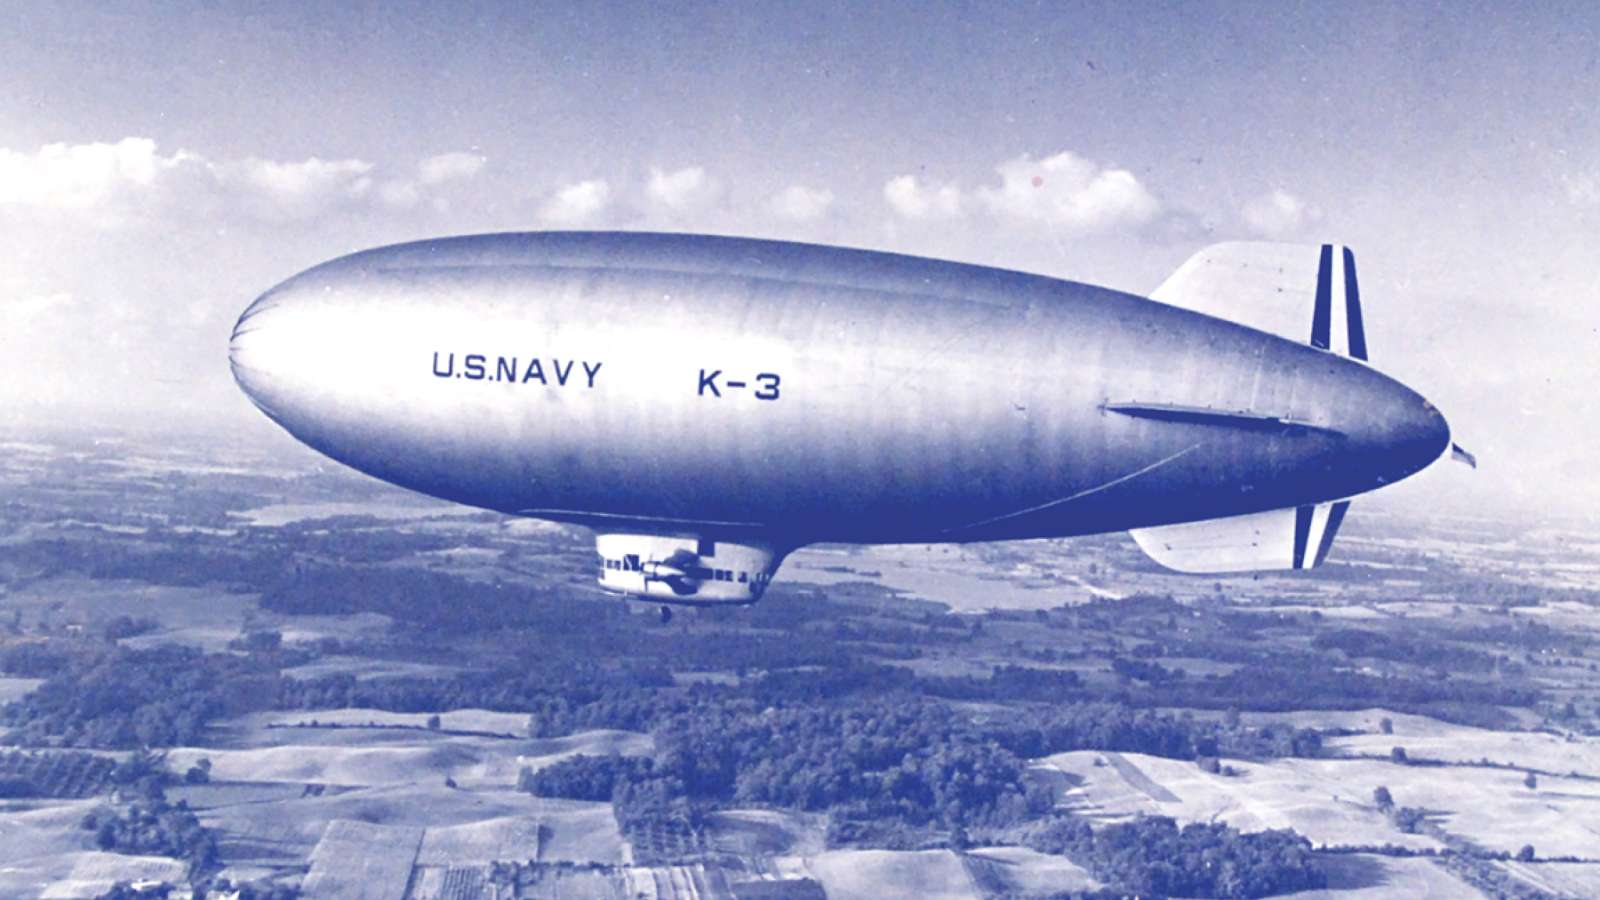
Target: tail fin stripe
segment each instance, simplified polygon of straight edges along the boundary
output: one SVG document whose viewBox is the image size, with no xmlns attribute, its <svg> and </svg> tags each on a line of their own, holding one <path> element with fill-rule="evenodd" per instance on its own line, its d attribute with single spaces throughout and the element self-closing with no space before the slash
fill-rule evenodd
<svg viewBox="0 0 1600 900">
<path fill-rule="evenodd" d="M 1343 519 L 1350 505 L 1350 501 L 1346 500 L 1332 504 L 1319 546 L 1313 561 L 1313 566 L 1321 565 L 1325 560 L 1332 546 Z"/>
<path fill-rule="evenodd" d="M 1305 555 L 1310 535 L 1314 506 L 1306 505 L 1297 507 L 1295 511 L 1293 561 L 1293 569 L 1299 569 L 1304 568 Z"/>
<path fill-rule="evenodd" d="M 1342 245 L 1332 245 L 1332 256 L 1330 260 L 1329 325 L 1328 339 L 1330 352 L 1342 356 L 1349 356 L 1349 331 L 1347 319 L 1348 306 L 1344 299 L 1347 294 L 1346 270 L 1339 264 L 1340 254 L 1343 249 Z"/>
<path fill-rule="evenodd" d="M 1321 248 L 1314 305 L 1314 311 L 1310 343 L 1318 349 L 1330 350 L 1331 309 L 1332 244 L 1324 244 Z"/>
<path fill-rule="evenodd" d="M 1354 258 L 1350 249 L 1346 247 L 1343 251 L 1343 264 L 1346 295 L 1346 314 L 1349 336 L 1349 356 L 1364 361 L 1368 359 Z"/>
</svg>

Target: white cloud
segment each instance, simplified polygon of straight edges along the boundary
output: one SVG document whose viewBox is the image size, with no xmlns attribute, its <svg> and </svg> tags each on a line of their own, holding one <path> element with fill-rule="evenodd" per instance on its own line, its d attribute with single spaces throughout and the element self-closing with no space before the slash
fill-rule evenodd
<svg viewBox="0 0 1600 900">
<path fill-rule="evenodd" d="M 906 174 L 889 180 L 884 186 L 883 193 L 886 200 L 899 215 L 909 219 L 953 218 L 961 214 L 963 201 L 962 192 L 955 184 L 922 186 L 913 175 Z"/>
<path fill-rule="evenodd" d="M 1146 224 L 1159 213 L 1162 206 L 1129 170 L 1106 168 L 1069 152 L 1062 152 L 1038 161 L 1025 154 L 995 167 L 1002 180 L 998 188 L 979 188 L 978 195 L 996 216 L 1030 223 L 1061 227 L 1084 234 Z"/>
<path fill-rule="evenodd" d="M 540 208 L 539 217 L 545 222 L 558 225 L 575 225 L 591 220 L 606 208 L 612 200 L 612 189 L 604 179 L 591 179 L 568 185 L 560 189 Z"/>
<path fill-rule="evenodd" d="M 107 228 L 154 222 L 179 214 L 188 222 L 207 215 L 235 215 L 270 223 L 301 223 L 337 212 L 366 209 L 412 209 L 425 199 L 429 187 L 472 177 L 484 167 L 484 158 L 470 153 L 447 153 L 421 160 L 413 177 L 379 179 L 376 165 L 360 159 L 309 159 L 289 161 L 255 157 L 217 161 L 183 149 L 164 154 L 153 140 L 131 136 L 114 143 L 50 144 L 32 152 L 0 148 L 0 208 L 51 217 L 51 224 L 77 222 Z"/>
<path fill-rule="evenodd" d="M 1280 188 L 1248 201 L 1241 209 L 1241 215 L 1247 227 L 1255 234 L 1266 237 L 1285 237 L 1298 233 L 1321 219 L 1321 210 Z"/>
<path fill-rule="evenodd" d="M 703 209 L 715 203 L 722 193 L 721 185 L 700 167 L 694 166 L 671 172 L 652 167 L 646 190 L 649 198 L 653 203 L 676 213 L 690 212 Z"/>
<path fill-rule="evenodd" d="M 444 153 L 426 158 L 418 164 L 418 180 L 424 185 L 435 185 L 450 181 L 468 179 L 477 175 L 484 167 L 487 161 L 486 157 L 475 153 L 457 151 Z"/>
<path fill-rule="evenodd" d="M 809 188 L 801 185 L 794 185 L 784 189 L 771 197 L 768 203 L 769 210 L 780 218 L 795 222 L 813 222 L 825 216 L 833 205 L 834 195 L 830 190 Z"/>
<path fill-rule="evenodd" d="M 406 210 L 415 207 L 421 198 L 421 192 L 415 183 L 403 180 L 383 182 L 378 189 L 378 197 L 387 206 L 397 210 Z"/>
<path fill-rule="evenodd" d="M 254 158 L 212 167 L 220 186 L 243 201 L 244 207 L 258 217 L 270 221 L 304 221 L 361 201 L 372 191 L 371 163 L 355 159 L 327 160 L 313 157 L 300 162 L 284 162 Z"/>
<path fill-rule="evenodd" d="M 141 204 L 158 198 L 176 182 L 197 182 L 208 177 L 207 164 L 195 155 L 182 151 L 164 157 L 153 140 L 129 137 L 118 142 L 71 145 L 61 143 L 46 145 L 33 154 L 0 148 L 0 207 L 21 207 L 35 210 L 87 215 L 98 224 L 114 224 L 137 211 Z"/>
<path fill-rule="evenodd" d="M 9 298 L 0 303 L 0 313 L 8 324 L 21 324 L 40 316 L 61 311 L 71 306 L 74 302 L 73 295 L 64 291 L 50 294 L 38 294 Z"/>
</svg>

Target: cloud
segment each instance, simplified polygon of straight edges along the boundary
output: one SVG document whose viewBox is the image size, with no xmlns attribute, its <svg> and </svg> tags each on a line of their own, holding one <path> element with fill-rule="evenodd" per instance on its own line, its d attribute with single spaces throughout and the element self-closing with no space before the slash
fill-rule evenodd
<svg viewBox="0 0 1600 900">
<path fill-rule="evenodd" d="M 777 217 L 794 222 L 814 222 L 826 215 L 832 206 L 834 199 L 832 191 L 825 189 L 815 189 L 800 185 L 794 185 L 784 189 L 771 197 L 768 202 L 768 210 Z"/>
<path fill-rule="evenodd" d="M 101 228 L 117 228 L 181 216 L 188 222 L 207 215 L 238 216 L 265 223 L 302 223 L 334 213 L 367 209 L 409 209 L 418 205 L 429 188 L 474 176 L 484 165 L 483 157 L 467 153 L 447 153 L 421 160 L 415 176 L 379 180 L 378 166 L 365 160 L 312 158 L 286 161 L 253 156 L 218 160 L 182 149 L 165 154 L 151 138 L 129 137 L 113 143 L 49 144 L 31 153 L 0 147 L 0 208 L 50 217 L 52 224 L 78 222 Z"/>
<path fill-rule="evenodd" d="M 305 221 L 360 202 L 373 191 L 372 163 L 354 159 L 328 160 L 313 157 L 300 162 L 283 162 L 254 158 L 211 166 L 218 184 L 226 194 L 239 199 L 245 209 L 263 220 L 281 222 Z"/>
<path fill-rule="evenodd" d="M 613 191 L 604 179 L 591 179 L 565 186 L 556 192 L 540 209 L 539 216 L 545 222 L 558 225 L 575 225 L 591 220 L 610 205 Z"/>
<path fill-rule="evenodd" d="M 314 157 L 297 163 L 254 158 L 218 163 L 184 150 L 162 155 L 153 139 L 130 137 L 116 143 L 48 144 L 33 154 L 0 148 L 0 205 L 84 217 L 96 225 L 113 226 L 161 214 L 171 209 L 202 210 L 230 201 L 255 215 L 272 220 L 294 220 L 316 215 L 341 202 L 358 199 L 371 187 L 371 164 L 358 160 L 324 160 Z"/>
<path fill-rule="evenodd" d="M 448 184 L 463 182 L 475 178 L 486 166 L 487 158 L 477 153 L 454 151 L 427 157 L 418 163 L 415 179 L 395 179 L 384 182 L 378 189 L 377 198 L 388 208 L 401 211 L 413 209 L 422 202 L 426 194 Z M 436 211 L 446 211 L 450 206 L 444 196 L 435 196 L 431 204 Z"/>
<path fill-rule="evenodd" d="M 393 209 L 400 210 L 406 210 L 414 207 L 421 201 L 421 192 L 415 182 L 403 180 L 385 182 L 378 188 L 378 196 L 382 203 Z"/>
<path fill-rule="evenodd" d="M 72 145 L 61 143 L 46 145 L 33 154 L 0 147 L 0 206 L 88 216 L 98 224 L 111 225 L 137 212 L 142 202 L 158 198 L 179 183 L 201 184 L 209 176 L 207 164 L 197 156 L 183 151 L 163 156 L 152 139 L 126 138 L 119 142 Z"/>
<path fill-rule="evenodd" d="M 440 154 L 423 159 L 418 166 L 418 179 L 421 184 L 427 186 L 435 185 L 450 181 L 469 179 L 481 172 L 487 161 L 486 157 L 475 153 L 458 151 Z"/>
<path fill-rule="evenodd" d="M 963 199 L 961 190 L 955 184 L 947 184 L 935 187 L 920 185 L 914 176 L 907 174 L 890 179 L 885 185 L 883 191 L 885 199 L 898 215 L 910 219 L 947 219 L 959 216 L 962 210 Z"/>
<path fill-rule="evenodd" d="M 1321 219 L 1322 214 L 1320 209 L 1281 189 L 1277 189 L 1248 201 L 1241 209 L 1241 215 L 1247 227 L 1255 234 L 1266 237 L 1286 237 L 1300 232 Z"/>
<path fill-rule="evenodd" d="M 1149 223 L 1161 211 L 1161 204 L 1130 171 L 1104 167 L 1070 152 L 1062 152 L 1038 161 L 1025 154 L 995 167 L 1002 180 L 999 188 L 980 188 L 977 195 L 996 216 L 1017 221 L 1064 228 L 1082 234 L 1102 232 Z"/>
<path fill-rule="evenodd" d="M 692 166 L 669 173 L 652 166 L 646 190 L 647 195 L 652 203 L 675 213 L 686 213 L 705 209 L 715 203 L 722 194 L 722 186 L 699 166 Z"/>
<path fill-rule="evenodd" d="M 73 305 L 74 299 L 72 294 L 63 292 L 48 294 L 37 294 L 10 298 L 0 303 L 0 309 L 8 321 L 15 323 L 24 323 L 37 317 L 61 311 Z"/>
</svg>

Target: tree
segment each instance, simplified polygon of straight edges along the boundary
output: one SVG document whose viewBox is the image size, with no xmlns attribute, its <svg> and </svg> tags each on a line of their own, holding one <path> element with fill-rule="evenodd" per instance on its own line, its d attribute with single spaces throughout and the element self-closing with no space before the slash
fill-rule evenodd
<svg viewBox="0 0 1600 900">
<path fill-rule="evenodd" d="M 1328 881 L 1316 863 L 1308 840 L 1290 831 L 1270 831 L 1246 834 L 1222 825 L 1193 823 L 1180 828 L 1168 817 L 1140 817 L 1131 822 L 1093 828 L 1079 820 L 1057 814 L 1030 829 L 1022 835 L 1023 843 L 1039 852 L 1067 856 L 1112 888 L 1104 896 L 1159 895 L 1222 897 L 1259 897 L 1325 887 Z"/>
<path fill-rule="evenodd" d="M 1391 760 L 1396 763 L 1404 765 L 1408 763 L 1408 756 L 1404 747 L 1400 746 L 1394 746 L 1391 751 Z"/>
<path fill-rule="evenodd" d="M 1535 851 L 1533 845 L 1529 844 L 1519 849 L 1516 855 L 1517 860 L 1523 862 L 1532 862 L 1535 858 Z"/>
<path fill-rule="evenodd" d="M 1531 790 L 1537 788 L 1538 781 L 1534 772 L 1530 771 L 1527 772 L 1523 781 L 1524 785 Z"/>
<path fill-rule="evenodd" d="M 1391 735 L 1393 732 L 1393 724 L 1392 719 L 1385 717 L 1381 719 L 1380 718 L 1379 727 L 1380 732 L 1385 735 Z"/>
<path fill-rule="evenodd" d="M 1402 807 L 1392 811 L 1392 818 L 1397 828 L 1401 831 L 1408 834 L 1416 834 L 1426 817 L 1423 810 L 1413 807 Z"/>
<path fill-rule="evenodd" d="M 165 704 L 151 704 L 138 707 L 134 712 L 133 719 L 134 732 L 138 741 L 145 746 L 170 746 L 176 742 L 176 735 L 173 725 L 171 707 Z"/>
<path fill-rule="evenodd" d="M 209 775 L 212 765 L 209 759 L 202 757 L 185 772 L 184 779 L 187 784 L 203 784 L 209 782 Z"/>
<path fill-rule="evenodd" d="M 1380 809 L 1386 811 L 1393 807 L 1394 801 L 1392 796 L 1388 788 L 1381 785 L 1374 789 L 1373 796 L 1374 800 Z"/>
<path fill-rule="evenodd" d="M 428 730 L 438 731 L 441 727 L 441 718 L 437 713 L 429 716 L 425 723 Z"/>
</svg>

